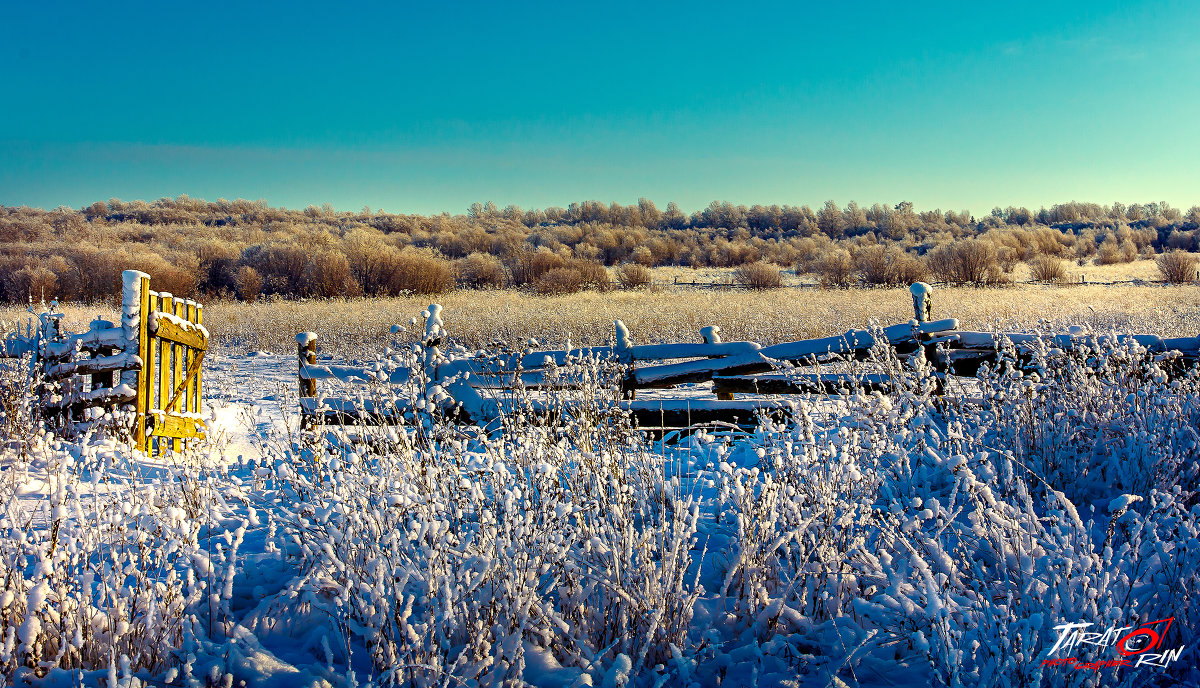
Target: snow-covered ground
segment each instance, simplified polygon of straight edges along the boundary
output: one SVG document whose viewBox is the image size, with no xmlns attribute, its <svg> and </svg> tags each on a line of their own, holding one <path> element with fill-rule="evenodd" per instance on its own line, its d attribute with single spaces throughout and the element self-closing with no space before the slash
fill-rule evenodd
<svg viewBox="0 0 1200 688">
<path fill-rule="evenodd" d="M 40 432 L 6 437 L 0 483 L 5 537 L 0 543 L 0 673 L 10 681 L 53 685 L 413 685 L 657 686 L 1196 685 L 1200 539 L 1196 504 L 1200 381 L 1145 360 L 1130 343 L 1101 347 L 1081 360 L 1041 351 L 1039 374 L 1006 372 L 938 398 L 918 365 L 897 395 L 800 400 L 797 419 L 748 431 L 699 432 L 666 444 L 647 441 L 602 401 L 569 418 L 539 419 L 516 412 L 486 435 L 421 410 L 402 428 L 300 430 L 293 356 L 213 351 L 204 370 L 211 441 L 184 455 L 148 458 L 101 434 L 68 442 Z M 1075 637 L 1072 622 L 1107 636 Z M 697 399 L 710 393 L 699 385 L 684 392 Z"/>
</svg>

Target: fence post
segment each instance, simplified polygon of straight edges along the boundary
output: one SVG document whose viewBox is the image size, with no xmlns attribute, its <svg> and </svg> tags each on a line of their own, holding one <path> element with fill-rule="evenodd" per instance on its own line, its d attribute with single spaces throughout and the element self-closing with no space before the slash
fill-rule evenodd
<svg viewBox="0 0 1200 688">
<path fill-rule="evenodd" d="M 917 282 L 911 285 L 910 290 L 912 295 L 915 315 L 916 320 L 920 323 L 929 322 L 931 315 L 931 294 L 933 290 L 931 286 L 923 282 Z"/>
<path fill-rule="evenodd" d="M 310 332 L 303 332 L 296 335 L 296 339 L 298 347 L 298 365 L 299 397 L 316 397 L 316 380 L 306 379 L 302 373 L 307 365 L 316 365 L 316 348 L 317 334 Z"/>
<path fill-rule="evenodd" d="M 700 332 L 703 343 L 710 344 L 717 344 L 722 342 L 719 334 L 720 330 L 719 326 L 714 325 L 701 328 Z M 726 391 L 720 391 L 715 393 L 718 400 L 734 400 L 734 393 Z"/>
<path fill-rule="evenodd" d="M 630 350 L 634 346 L 628 329 L 622 320 L 616 319 L 614 323 L 614 345 L 617 351 L 619 361 L 629 366 L 628 374 L 622 380 L 622 391 L 628 394 L 629 399 L 636 399 L 636 389 L 632 386 L 633 376 L 633 362 Z"/>
<path fill-rule="evenodd" d="M 137 293 L 137 333 L 138 355 L 142 362 L 137 379 L 136 423 L 135 428 L 136 435 L 135 442 L 137 449 L 143 452 L 148 452 L 149 439 L 147 432 L 147 416 L 151 401 L 150 394 L 155 358 L 151 349 L 148 319 L 150 312 L 150 303 L 149 274 L 126 271 L 126 286 L 132 288 L 133 280 L 136 279 Z M 125 296 L 128 307 L 133 294 L 127 293 Z M 131 320 L 130 313 L 126 312 L 122 315 Z"/>
</svg>

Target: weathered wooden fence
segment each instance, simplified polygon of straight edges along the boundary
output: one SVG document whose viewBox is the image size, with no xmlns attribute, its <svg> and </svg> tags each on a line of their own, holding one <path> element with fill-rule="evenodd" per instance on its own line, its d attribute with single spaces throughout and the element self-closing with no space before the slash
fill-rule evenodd
<svg viewBox="0 0 1200 688">
<path fill-rule="evenodd" d="M 25 335 L 7 338 L 3 353 L 8 356 L 31 355 L 35 371 L 41 375 L 40 404 L 44 414 L 66 434 L 78 434 L 110 410 L 133 411 L 132 430 L 136 446 L 143 451 L 181 450 L 185 440 L 203 438 L 205 427 L 201 417 L 202 388 L 201 365 L 208 346 L 208 335 L 202 324 L 203 308 L 199 303 L 150 290 L 150 276 L 134 270 L 123 272 L 121 324 L 99 319 L 92 322 L 87 332 L 72 334 L 62 330 L 63 314 L 54 312 L 58 304 L 52 303 L 49 312 L 40 314 L 38 327 L 27 326 Z"/>
<path fill-rule="evenodd" d="M 487 422 L 501 412 L 500 405 L 486 396 L 489 390 L 563 386 L 547 372 L 572 360 L 592 357 L 619 362 L 628 370 L 620 384 L 625 398 L 620 402 L 643 427 L 676 428 L 714 421 L 749 424 L 758 413 L 778 411 L 787 400 L 756 395 L 833 394 L 847 389 L 890 391 L 894 382 L 882 372 L 850 375 L 821 371 L 779 373 L 780 360 L 801 366 L 868 356 L 872 348 L 883 343 L 903 358 L 922 349 L 926 359 L 939 374 L 939 385 L 946 375 L 975 375 L 984 363 L 998 361 L 1002 343 L 1010 342 L 1027 359 L 1039 343 L 1068 350 L 1090 341 L 1080 332 L 1052 335 L 960 331 L 956 319 L 932 320 L 932 288 L 922 282 L 911 286 L 915 318 L 909 322 L 873 330 L 853 330 L 837 336 L 764 346 L 750 341 L 723 342 L 715 325 L 701 329 L 701 342 L 634 345 L 622 321 L 615 321 L 613 345 L 565 350 L 543 350 L 487 356 L 442 356 L 438 348 L 444 338 L 439 306 L 431 306 L 426 322 L 426 366 L 422 373 L 428 385 L 441 384 L 472 422 Z M 374 423 L 395 421 L 396 405 L 318 393 L 317 382 L 404 384 L 414 378 L 414 371 L 401 366 L 388 369 L 317 362 L 317 334 L 303 333 L 297 336 L 301 412 L 309 422 Z M 1154 335 L 1132 335 L 1117 340 L 1132 339 L 1155 355 L 1169 355 L 1194 366 L 1200 356 L 1200 342 L 1195 338 L 1163 339 Z M 637 391 L 712 381 L 711 398 L 658 393 L 638 399 Z"/>
</svg>

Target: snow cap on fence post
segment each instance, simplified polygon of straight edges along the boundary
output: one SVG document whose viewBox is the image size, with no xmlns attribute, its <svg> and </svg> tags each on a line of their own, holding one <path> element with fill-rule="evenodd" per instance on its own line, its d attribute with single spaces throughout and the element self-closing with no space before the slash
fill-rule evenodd
<svg viewBox="0 0 1200 688">
<path fill-rule="evenodd" d="M 913 303 L 916 320 L 921 323 L 928 322 L 931 316 L 931 294 L 933 290 L 931 286 L 923 282 L 916 282 L 911 285 L 910 289 L 913 299 Z"/>
<path fill-rule="evenodd" d="M 126 341 L 136 343 L 139 336 L 138 330 L 140 311 L 140 287 L 142 278 L 149 279 L 149 275 L 143 272 L 135 270 L 125 270 L 122 274 L 122 318 L 121 322 Z"/>
<path fill-rule="evenodd" d="M 124 270 L 122 274 L 122 294 L 121 325 L 125 342 L 121 350 L 135 356 L 142 356 L 140 337 L 142 292 L 143 283 L 148 285 L 150 278 L 149 274 L 136 270 Z M 120 382 L 136 389 L 139 385 L 139 370 L 125 370 L 120 375 Z M 141 365 L 145 365 L 144 360 Z"/>
<path fill-rule="evenodd" d="M 716 325 L 704 327 L 700 330 L 703 343 L 712 344 L 716 344 L 721 343 L 720 333 L 720 327 Z"/>
<path fill-rule="evenodd" d="M 630 349 L 633 345 L 629 332 L 622 320 L 614 320 L 614 329 L 617 349 Z"/>
<path fill-rule="evenodd" d="M 299 397 L 316 397 L 316 381 L 305 376 L 305 367 L 316 364 L 316 349 L 317 335 L 312 332 L 301 332 L 296 335 L 296 340 L 298 347 L 298 379 Z"/>
</svg>

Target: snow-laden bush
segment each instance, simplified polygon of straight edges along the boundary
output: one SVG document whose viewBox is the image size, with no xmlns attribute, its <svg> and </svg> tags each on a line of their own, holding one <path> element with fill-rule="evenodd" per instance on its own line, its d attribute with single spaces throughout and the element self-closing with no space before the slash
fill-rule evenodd
<svg viewBox="0 0 1200 688">
<path fill-rule="evenodd" d="M 1181 485 L 1195 490 L 1199 473 L 1195 461 L 1200 445 L 1200 382 L 1194 370 L 1181 370 L 1173 359 L 1158 360 L 1132 339 L 1120 341 L 1109 335 L 1082 341 L 1069 353 L 1039 340 L 1031 347 L 1021 365 L 1015 365 L 1016 351 L 1009 346 L 1003 364 L 981 371 L 982 404 L 956 406 L 956 415 L 979 435 L 977 439 L 1007 450 L 1013 459 L 1076 501 L 1088 502 L 1121 491 L 1145 495 L 1149 489 Z"/>
<path fill-rule="evenodd" d="M 549 376 L 570 388 L 484 393 L 456 408 L 449 396 L 470 397 L 462 378 L 434 380 L 421 371 L 401 390 L 378 386 L 367 401 L 405 413 L 403 425 L 385 428 L 324 427 L 277 458 L 290 507 L 285 521 L 301 573 L 277 601 L 280 616 L 297 607 L 327 615 L 341 632 L 342 662 L 366 652 L 376 681 L 408 685 L 519 685 L 553 666 L 586 681 L 769 686 L 805 674 L 840 686 L 896 675 L 921 685 L 1102 685 L 1196 680 L 1189 633 L 1200 624 L 1193 600 L 1200 585 L 1200 527 L 1195 525 L 1200 381 L 1170 360 L 1156 360 L 1135 342 L 1100 334 L 1070 353 L 1042 344 L 1003 347 L 1001 361 L 970 381 L 939 381 L 921 353 L 900 361 L 886 349 L 867 362 L 834 364 L 853 378 L 884 371 L 894 382 L 891 394 L 867 393 L 851 381 L 839 397 L 804 396 L 787 423 L 764 419 L 755 433 L 722 437 L 699 431 L 674 446 L 649 446 L 616 405 L 618 368 L 599 360 L 572 361 Z M 1164 647 L 1186 646 L 1182 657 L 1164 669 L 1073 671 L 1043 664 L 1063 622 L 1126 626 L 1174 616 Z M 440 359 L 438 335 L 379 364 L 427 370 Z M 451 422 L 455 414 L 493 403 L 499 419 L 485 429 Z"/>
<path fill-rule="evenodd" d="M 1074 685 L 1195 684 L 1200 558 L 1197 470 L 1200 379 L 1171 359 L 1155 358 L 1135 342 L 1100 333 L 1069 352 L 1047 344 L 1002 345 L 1001 360 L 973 379 L 938 379 L 921 352 L 900 361 L 886 349 L 864 362 L 832 362 L 825 370 L 850 375 L 842 395 L 801 395 L 789 420 L 763 419 L 755 430 L 700 430 L 670 443 L 649 443 L 619 406 L 621 365 L 589 357 L 552 368 L 545 388 L 485 389 L 501 379 L 500 357 L 477 356 L 477 387 L 438 349 L 448 345 L 435 312 L 421 344 L 400 346 L 374 366 L 381 381 L 401 366 L 417 371 L 404 385 L 358 385 L 359 401 L 402 422 L 381 427 L 316 426 L 299 435 L 263 437 L 267 462 L 211 467 L 192 455 L 155 462 L 98 433 L 67 444 L 27 421 L 0 451 L 0 672 L 7 682 L 71 668 L 85 683 L 104 673 L 184 685 L 219 683 L 209 672 L 236 663 L 224 656 L 271 646 L 313 676 L 353 686 L 356 676 L 384 685 L 788 685 Z M 1066 622 L 1118 627 L 1174 617 L 1162 646 L 1184 652 L 1165 668 L 1129 667 L 1085 671 L 1043 664 Z M 894 387 L 887 395 L 867 391 L 866 374 L 889 375 Z M 1084 662 L 1111 657 L 1085 648 L 1074 650 Z M 495 419 L 483 425 L 462 422 L 485 412 Z"/>
<path fill-rule="evenodd" d="M 0 671 L 5 680 L 46 675 L 50 670 L 107 671 L 112 686 L 119 676 L 189 677 L 200 640 L 222 634 L 230 620 L 228 603 L 237 552 L 246 523 L 226 528 L 217 518 L 228 514 L 218 490 L 228 485 L 217 473 L 197 466 L 147 465 L 126 446 L 89 437 L 70 444 L 39 433 L 26 443 L 0 451 L 5 470 L 0 485 Z M 214 543 L 214 528 L 220 528 L 221 538 Z"/>
<path fill-rule="evenodd" d="M 550 375 L 556 382 L 568 378 L 579 388 L 545 396 L 521 389 L 492 400 L 506 410 L 492 432 L 461 428 L 448 422 L 444 384 L 419 376 L 395 397 L 374 399 L 409 411 L 402 426 L 351 433 L 345 428 L 329 428 L 287 458 L 286 484 L 297 501 L 286 528 L 298 544 L 301 572 L 281 604 L 306 603 L 325 609 L 344 634 L 344 646 L 367 648 L 377 681 L 389 685 L 509 685 L 521 682 L 531 650 L 546 661 L 599 677 L 615 662 L 637 672 L 670 659 L 688 645 L 689 624 L 699 588 L 692 562 L 699 511 L 697 501 L 616 408 L 607 362 L 573 361 Z M 402 363 L 420 368 L 437 352 L 417 347 L 401 353 Z"/>
<path fill-rule="evenodd" d="M 1041 347 L 1020 358 L 1010 346 L 1002 363 L 981 376 L 982 405 L 953 393 L 937 398 L 919 355 L 907 374 L 895 359 L 874 362 L 902 378 L 893 397 L 859 394 L 828 414 L 806 408 L 790 426 L 763 427 L 754 439 L 758 458 L 736 467 L 718 453 L 721 490 L 719 511 L 730 535 L 725 568 L 726 651 L 701 653 L 700 673 L 713 681 L 735 677 L 730 658 L 749 642 L 760 648 L 748 670 L 756 673 L 826 672 L 850 678 L 900 669 L 928 675 L 920 680 L 943 685 L 1111 685 L 1118 673 L 1074 672 L 1041 666 L 1061 623 L 1081 621 L 1120 627 L 1174 616 L 1176 625 L 1163 647 L 1185 646 L 1184 657 L 1165 669 L 1125 669 L 1122 682 L 1197 680 L 1191 632 L 1200 620 L 1192 601 L 1200 584 L 1198 542 L 1196 495 L 1196 420 L 1200 402 L 1195 374 L 1171 376 L 1139 346 L 1103 337 L 1076 355 Z"/>
<path fill-rule="evenodd" d="M 32 366 L 28 356 L 18 358 L 0 358 L 0 442 L 13 443 L 18 449 L 27 445 L 40 426 L 39 408 L 35 402 L 35 392 L 38 382 L 31 373 Z M 4 334 L 0 328 L 0 335 Z"/>
</svg>

